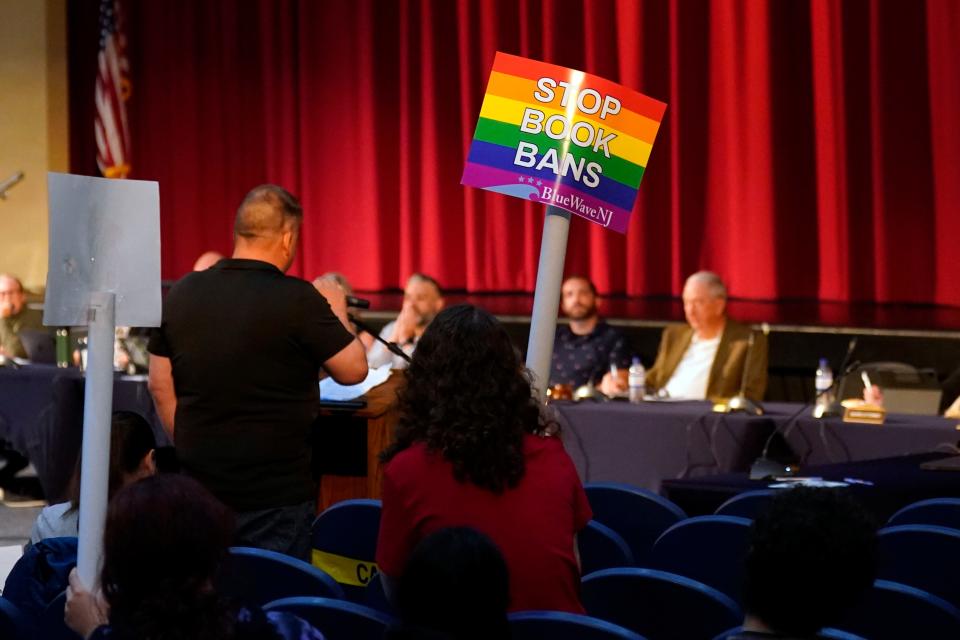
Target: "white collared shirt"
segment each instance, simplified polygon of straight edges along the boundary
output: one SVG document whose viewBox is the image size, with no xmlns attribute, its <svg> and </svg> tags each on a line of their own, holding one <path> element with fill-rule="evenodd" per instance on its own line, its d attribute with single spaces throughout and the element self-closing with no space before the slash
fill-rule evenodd
<svg viewBox="0 0 960 640">
<path fill-rule="evenodd" d="M 690 344 L 665 387 L 671 398 L 695 399 L 700 400 L 705 399 L 710 372 L 719 346 L 721 335 L 711 339 L 699 339 L 695 333 Z"/>
</svg>

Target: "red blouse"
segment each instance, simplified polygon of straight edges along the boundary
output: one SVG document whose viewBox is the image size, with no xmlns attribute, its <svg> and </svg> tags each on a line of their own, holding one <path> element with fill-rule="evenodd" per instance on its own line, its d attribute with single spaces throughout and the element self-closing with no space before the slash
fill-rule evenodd
<svg viewBox="0 0 960 640">
<path fill-rule="evenodd" d="M 438 453 L 429 453 L 424 443 L 418 443 L 397 454 L 383 469 L 383 506 L 376 558 L 380 570 L 392 577 L 399 577 L 412 550 L 421 539 L 439 529 L 457 526 L 473 527 L 490 537 L 503 553 L 510 574 L 511 610 L 553 610 L 584 613 L 579 598 L 580 573 L 574 553 L 574 536 L 593 516 L 577 473 L 559 438 L 527 435 L 524 440 L 525 474 L 516 487 L 499 495 L 468 482 L 461 483 L 454 479 L 452 465 Z"/>
</svg>

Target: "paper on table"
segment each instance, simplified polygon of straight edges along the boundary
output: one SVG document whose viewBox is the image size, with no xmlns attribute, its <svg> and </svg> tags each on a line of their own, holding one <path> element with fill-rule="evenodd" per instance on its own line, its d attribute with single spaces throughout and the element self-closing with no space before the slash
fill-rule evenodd
<svg viewBox="0 0 960 640">
<path fill-rule="evenodd" d="M 803 486 L 823 488 L 833 488 L 850 486 L 845 482 L 826 480 L 820 477 L 787 477 L 783 478 L 776 478 L 779 482 L 768 485 L 769 488 L 788 488 L 796 486 Z"/>
<path fill-rule="evenodd" d="M 351 400 L 363 395 L 373 388 L 383 383 L 389 378 L 391 371 L 391 364 L 388 363 L 378 368 L 372 368 L 363 382 L 353 385 L 341 385 L 329 377 L 319 381 L 321 400 L 341 401 Z"/>
</svg>

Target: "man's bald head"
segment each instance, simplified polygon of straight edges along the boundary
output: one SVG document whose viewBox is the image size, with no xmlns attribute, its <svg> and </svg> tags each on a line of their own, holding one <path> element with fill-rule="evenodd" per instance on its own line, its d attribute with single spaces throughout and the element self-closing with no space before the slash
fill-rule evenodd
<svg viewBox="0 0 960 640">
<path fill-rule="evenodd" d="M 239 207 L 237 213 L 234 232 L 236 237 L 254 241 L 261 238 L 270 239 L 290 230 L 298 231 L 302 218 L 302 207 L 293 195 L 283 188 L 275 185 L 267 184 L 253 188 L 246 196 Z"/>
<path fill-rule="evenodd" d="M 234 236 L 235 247 L 233 257 L 260 260 L 273 264 L 285 272 L 292 264 L 302 219 L 302 209 L 298 201 L 287 191 L 281 187 L 267 184 L 256 187 L 247 194 L 238 210 L 235 223 Z"/>
<path fill-rule="evenodd" d="M 0 317 L 11 317 L 20 313 L 25 305 L 25 293 L 22 284 L 18 278 L 8 274 L 0 274 Z"/>
</svg>

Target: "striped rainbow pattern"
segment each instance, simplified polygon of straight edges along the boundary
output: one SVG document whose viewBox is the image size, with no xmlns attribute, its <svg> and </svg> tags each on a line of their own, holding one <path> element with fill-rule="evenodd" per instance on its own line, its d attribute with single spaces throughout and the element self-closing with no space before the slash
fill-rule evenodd
<svg viewBox="0 0 960 640">
<path fill-rule="evenodd" d="M 625 233 L 638 190 L 666 105 L 618 84 L 576 70 L 497 52 L 461 182 L 468 185 L 560 207 L 613 230 Z M 580 147 L 568 140 L 555 140 L 544 132 L 532 133 L 520 130 L 523 116 L 528 106 L 543 112 L 545 118 L 558 114 L 565 115 L 571 127 L 582 120 L 604 131 L 603 135 L 616 134 L 607 146 L 609 158 L 601 148 L 594 152 L 593 146 Z M 567 82 L 573 87 L 596 90 L 602 96 L 613 96 L 621 103 L 620 111 L 600 119 L 600 112 L 591 115 L 576 109 L 573 101 L 561 107 L 562 88 L 555 89 L 552 102 L 544 103 L 534 98 L 538 80 L 545 77 Z M 599 183 L 592 187 L 575 178 L 572 171 L 559 175 L 549 166 L 537 167 L 549 149 L 555 149 L 559 159 L 569 152 L 577 161 L 594 162 L 600 165 Z M 518 147 L 522 141 L 537 145 L 536 165 L 528 167 L 516 165 Z M 587 111 L 597 103 L 585 97 Z"/>
</svg>

